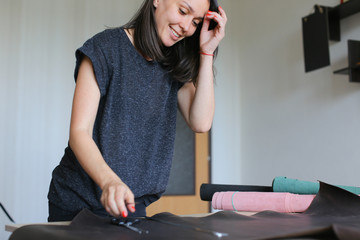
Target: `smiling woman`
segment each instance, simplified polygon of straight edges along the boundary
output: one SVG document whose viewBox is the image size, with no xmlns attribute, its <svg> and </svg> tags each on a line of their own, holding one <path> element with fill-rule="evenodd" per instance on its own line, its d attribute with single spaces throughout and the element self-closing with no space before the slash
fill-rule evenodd
<svg viewBox="0 0 360 240">
<path fill-rule="evenodd" d="M 217 55 L 217 41 L 219 41 L 224 37 L 225 25 L 216 29 L 216 31 L 203 31 L 204 38 L 200 40 L 200 35 L 201 29 L 208 30 L 213 30 L 218 21 L 226 22 L 226 18 L 225 11 L 222 18 L 218 11 L 218 5 L 216 0 L 201 0 L 197 1 L 179 0 L 149 0 L 143 2 L 142 6 L 130 22 L 124 25 L 125 29 L 129 30 L 129 36 L 137 50 L 147 59 L 151 59 L 159 61 L 171 72 L 174 79 L 184 82 L 191 80 L 195 82 L 199 72 L 200 58 L 198 53 L 201 52 L 213 55 Z M 186 20 L 198 24 L 194 32 L 187 37 L 181 35 L 180 28 Z M 210 8 L 202 15 L 195 15 L 194 12 L 200 12 L 194 8 L 200 2 L 205 3 Z M 200 49 L 201 45 L 212 39 L 211 49 Z M 162 19 L 172 19 L 176 15 L 179 20 L 172 22 Z M 202 29 L 202 24 L 204 19 L 207 26 Z M 172 35 L 176 39 L 168 40 Z M 180 26 L 175 28 L 175 23 Z M 220 18 L 215 21 L 216 16 Z"/>
<path fill-rule="evenodd" d="M 166 189 L 169 176 L 174 148 L 177 109 L 179 109 L 185 121 L 194 132 L 207 132 L 212 124 L 214 111 L 213 57 L 221 40 L 225 36 L 226 15 L 224 10 L 219 6 L 219 12 L 211 11 L 217 7 L 213 0 L 145 0 L 141 8 L 130 22 L 119 28 L 107 29 L 88 40 L 76 52 L 75 80 L 76 84 L 71 117 L 69 143 L 61 162 L 53 171 L 48 197 L 49 201 L 49 221 L 69 221 L 84 208 L 103 216 L 146 216 L 146 206 L 159 199 Z M 210 21 L 215 21 L 218 25 L 213 29 L 209 29 Z"/>
<path fill-rule="evenodd" d="M 155 0 L 154 5 L 156 9 L 155 14 L 155 18 L 157 25 L 157 30 L 160 38 L 162 42 L 166 47 L 170 47 L 179 41 L 194 34 L 198 26 L 208 11 L 210 4 L 208 0 L 190 0 L 182 1 L 184 0 L 169 1 Z"/>
</svg>

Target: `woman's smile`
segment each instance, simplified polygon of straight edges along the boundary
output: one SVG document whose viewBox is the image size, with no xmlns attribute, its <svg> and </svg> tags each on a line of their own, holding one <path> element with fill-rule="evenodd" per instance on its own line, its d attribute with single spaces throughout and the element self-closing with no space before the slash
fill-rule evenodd
<svg viewBox="0 0 360 240">
<path fill-rule="evenodd" d="M 181 36 L 179 33 L 170 26 L 170 29 L 174 40 L 177 41 L 178 41 L 178 40 Z"/>
</svg>

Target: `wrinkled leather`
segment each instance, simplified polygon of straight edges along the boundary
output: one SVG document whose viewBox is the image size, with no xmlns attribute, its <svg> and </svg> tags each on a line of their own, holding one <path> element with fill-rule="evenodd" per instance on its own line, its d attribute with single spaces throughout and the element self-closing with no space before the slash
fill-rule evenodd
<svg viewBox="0 0 360 240">
<path fill-rule="evenodd" d="M 112 225 L 109 219 L 96 216 L 89 211 L 85 210 L 78 214 L 69 226 L 30 225 L 19 228 L 11 235 L 10 240 L 37 239 L 35 240 L 49 239 L 60 240 L 99 239 L 116 240 L 123 239 L 127 240 L 144 239 L 214 239 L 218 238 L 206 232 L 196 231 L 194 227 L 230 234 L 223 239 L 344 239 L 360 239 L 360 197 L 337 187 L 320 182 L 320 190 L 308 210 L 300 214 L 291 214 L 268 211 L 260 212 L 252 216 L 246 216 L 231 212 L 220 212 L 204 217 L 181 217 L 168 213 L 160 213 L 152 217 L 182 226 L 175 226 L 147 219 L 143 219 L 132 226 L 147 230 L 149 234 L 139 234 L 123 227 Z"/>
</svg>

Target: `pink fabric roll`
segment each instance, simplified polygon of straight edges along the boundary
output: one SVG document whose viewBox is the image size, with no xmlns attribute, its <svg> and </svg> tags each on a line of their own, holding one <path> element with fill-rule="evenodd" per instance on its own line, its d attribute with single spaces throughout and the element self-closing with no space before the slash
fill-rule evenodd
<svg viewBox="0 0 360 240">
<path fill-rule="evenodd" d="M 287 213 L 298 212 L 303 212 L 309 207 L 315 196 L 316 195 L 302 195 L 289 193 L 275 192 L 217 192 L 213 194 L 212 202 L 212 206 L 214 209 L 225 210 L 239 211 L 250 212 L 256 212 L 269 210 L 274 211 Z"/>
</svg>

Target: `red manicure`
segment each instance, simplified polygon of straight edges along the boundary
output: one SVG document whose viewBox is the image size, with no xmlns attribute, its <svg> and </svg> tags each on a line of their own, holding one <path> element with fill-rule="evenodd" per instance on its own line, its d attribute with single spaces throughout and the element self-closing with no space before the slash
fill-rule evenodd
<svg viewBox="0 0 360 240">
<path fill-rule="evenodd" d="M 122 213 L 122 217 L 126 218 L 128 214 L 126 213 L 128 212 L 124 211 Z"/>
</svg>

